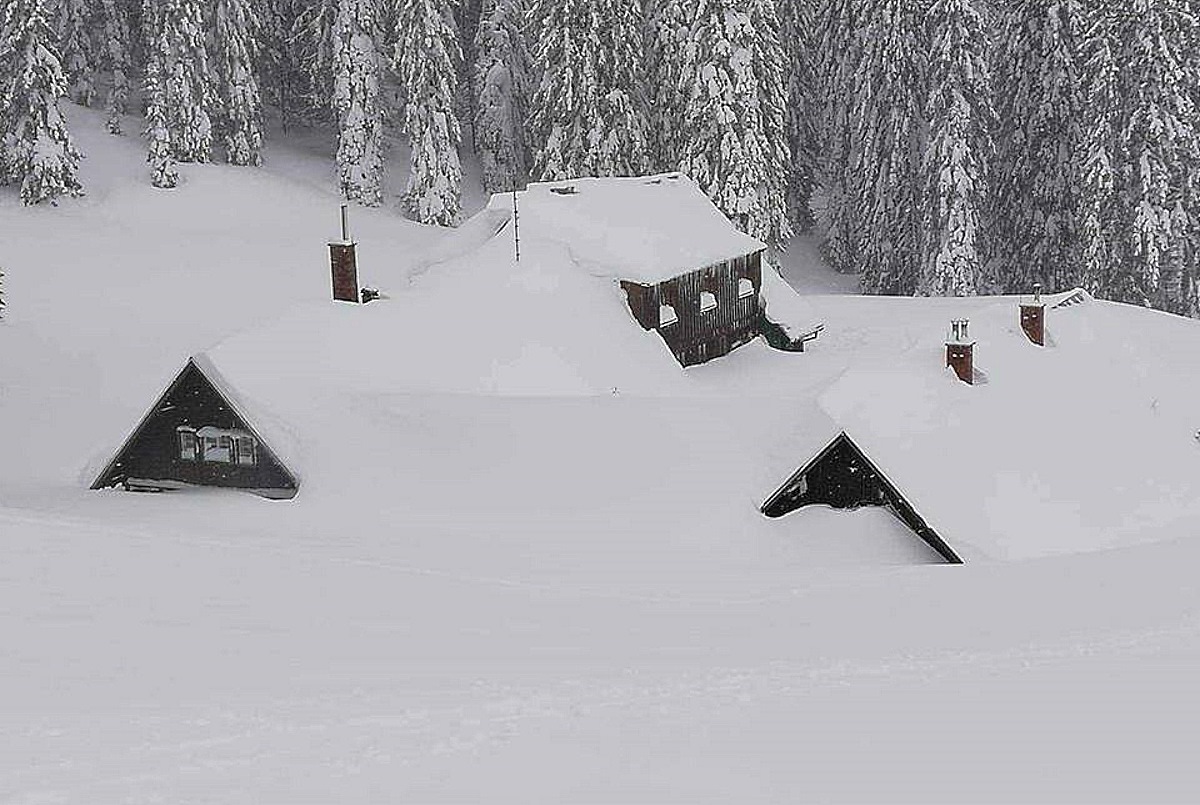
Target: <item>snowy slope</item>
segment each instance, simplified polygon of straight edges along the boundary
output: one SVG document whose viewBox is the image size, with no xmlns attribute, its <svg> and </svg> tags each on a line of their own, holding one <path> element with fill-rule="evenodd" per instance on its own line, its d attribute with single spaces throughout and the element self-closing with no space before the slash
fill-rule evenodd
<svg viewBox="0 0 1200 805">
<path fill-rule="evenodd" d="M 353 213 L 364 278 L 393 297 L 358 309 L 328 302 L 324 239 L 336 229 L 336 202 L 319 157 L 277 146 L 263 172 L 196 166 L 173 195 L 144 188 L 139 144 L 101 136 L 99 116 L 73 110 L 92 195 L 54 210 L 26 210 L 0 194 L 0 248 L 10 304 L 0 332 L 0 784 L 0 802 L 60 802 L 1187 801 L 1200 783 L 1191 760 L 1199 744 L 1193 681 L 1200 657 L 1197 519 L 1189 484 L 1198 337 L 1195 322 L 1100 302 L 1049 313 L 1052 346 L 1039 352 L 1015 331 L 1014 299 L 914 300 L 823 296 L 807 300 L 828 327 L 807 353 L 787 356 L 756 344 L 687 372 L 631 320 L 610 280 L 572 266 L 549 240 L 514 267 L 505 242 L 417 228 L 385 210 Z M 878 509 L 847 513 L 813 508 L 770 522 L 755 507 L 848 418 L 866 419 L 885 438 L 899 399 L 905 428 L 941 433 L 946 416 L 998 418 L 1031 382 L 1089 402 L 1072 421 L 1055 423 L 1069 399 L 1017 411 L 1041 449 L 1088 445 L 1089 495 L 1111 483 L 1105 518 L 1132 499 L 1130 530 L 1091 532 L 1058 513 L 1029 527 L 1056 551 L 1019 544 L 961 567 L 938 566 L 896 521 Z M 86 491 L 88 465 L 106 457 L 191 354 L 211 360 L 282 436 L 302 475 L 302 494 L 287 504 L 210 490 L 152 495 Z M 987 384 L 967 390 L 941 370 L 941 340 L 950 317 L 970 316 Z M 1143 487 L 1160 472 L 1178 476 L 1178 486 Z M 1007 430 L 986 432 L 994 456 Z M 1112 465 L 1135 468 L 1116 482 Z"/>
</svg>

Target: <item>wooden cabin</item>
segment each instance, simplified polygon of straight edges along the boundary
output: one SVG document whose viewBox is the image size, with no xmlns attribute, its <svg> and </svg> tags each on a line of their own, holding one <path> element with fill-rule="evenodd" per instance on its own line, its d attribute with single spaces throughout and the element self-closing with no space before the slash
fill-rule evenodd
<svg viewBox="0 0 1200 805">
<path fill-rule="evenodd" d="M 761 335 L 775 348 L 802 352 L 804 342 L 815 337 L 821 327 L 812 321 L 776 323 L 776 308 L 787 310 L 794 292 L 782 282 L 764 289 L 763 257 L 767 244 L 737 230 L 693 181 L 679 172 L 652 176 L 619 178 L 591 178 L 532 184 L 513 198 L 494 196 L 491 207 L 499 211 L 517 202 L 521 237 L 543 239 L 565 245 L 574 261 L 590 273 L 614 279 L 623 290 L 630 312 L 643 329 L 657 331 L 680 365 L 689 366 L 722 356 Z M 772 295 L 782 298 L 777 306 Z"/>
<path fill-rule="evenodd" d="M 622 280 L 620 284 L 626 295 L 631 312 L 644 329 L 656 329 L 682 366 L 694 365 L 724 355 L 760 335 L 763 316 L 760 292 L 762 285 L 762 249 L 751 253 L 737 256 L 652 284 Z"/>
<path fill-rule="evenodd" d="M 233 395 L 201 368 L 196 359 L 191 359 L 133 431 L 117 453 L 92 484 L 92 489 L 120 486 L 126 489 L 142 491 L 160 491 L 195 486 L 215 486 L 247 490 L 268 498 L 284 499 L 295 497 L 298 486 L 295 476 L 288 470 L 231 399 Z"/>
</svg>

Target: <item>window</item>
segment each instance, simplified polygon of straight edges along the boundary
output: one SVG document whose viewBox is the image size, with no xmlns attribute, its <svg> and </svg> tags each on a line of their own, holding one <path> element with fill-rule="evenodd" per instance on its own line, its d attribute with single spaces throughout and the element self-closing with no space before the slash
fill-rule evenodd
<svg viewBox="0 0 1200 805">
<path fill-rule="evenodd" d="M 189 430 L 178 430 L 180 459 L 188 461 L 195 461 L 197 457 L 197 441 L 195 433 Z"/>
<path fill-rule="evenodd" d="M 249 436 L 241 436 L 236 439 L 237 451 L 237 463 L 241 465 L 253 465 L 255 462 L 255 446 L 254 439 Z"/>
<path fill-rule="evenodd" d="M 700 293 L 700 312 L 703 313 L 713 310 L 717 307 L 717 302 L 715 294 L 710 291 L 705 290 Z"/>
<path fill-rule="evenodd" d="M 749 278 L 743 277 L 738 280 L 738 298 L 743 299 L 752 296 L 756 294 L 753 281 Z"/>
<path fill-rule="evenodd" d="M 185 442 L 190 438 L 192 447 L 191 460 L 197 459 L 210 463 L 232 464 L 252 466 L 257 462 L 257 447 L 254 437 L 242 430 L 220 428 L 213 426 L 206 426 L 194 431 L 190 428 L 180 430 L 180 442 L 181 456 L 186 452 Z"/>
<path fill-rule="evenodd" d="M 674 307 L 668 304 L 661 304 L 659 311 L 659 318 L 660 326 L 667 326 L 678 322 L 678 317 Z"/>
</svg>

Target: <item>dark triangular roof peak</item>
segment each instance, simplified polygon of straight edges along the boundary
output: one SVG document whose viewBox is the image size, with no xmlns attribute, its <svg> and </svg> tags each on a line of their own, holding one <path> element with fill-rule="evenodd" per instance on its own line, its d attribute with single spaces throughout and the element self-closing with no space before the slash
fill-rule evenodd
<svg viewBox="0 0 1200 805">
<path fill-rule="evenodd" d="M 286 466 L 220 381 L 215 382 L 202 367 L 203 362 L 190 357 L 186 364 L 143 417 L 92 484 L 92 490 L 120 485 L 128 488 L 161 490 L 192 486 L 214 486 L 247 490 L 271 498 L 293 498 L 299 486 L 296 476 Z M 196 442 L 196 435 L 208 436 L 209 441 Z"/>
</svg>

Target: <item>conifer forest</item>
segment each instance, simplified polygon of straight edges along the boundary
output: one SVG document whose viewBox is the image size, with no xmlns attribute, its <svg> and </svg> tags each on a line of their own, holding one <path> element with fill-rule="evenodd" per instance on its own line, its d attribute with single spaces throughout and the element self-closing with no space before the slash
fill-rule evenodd
<svg viewBox="0 0 1200 805">
<path fill-rule="evenodd" d="M 344 199 L 363 205 L 397 204 L 415 221 L 452 227 L 462 220 L 463 159 L 476 160 L 485 191 L 502 192 L 532 181 L 684 171 L 740 229 L 782 250 L 796 234 L 811 233 L 833 269 L 860 277 L 864 294 L 948 296 L 1084 288 L 1097 296 L 1192 316 L 1200 315 L 1200 0 L 0 0 L 0 183 L 13 186 L 26 204 L 48 204 L 85 193 L 65 104 L 102 107 L 111 135 L 144 138 L 148 182 L 165 190 L 177 184 L 179 163 L 225 162 L 252 170 L 262 162 L 264 142 L 302 127 L 328 132 L 330 163 Z M 389 148 L 409 146 L 407 184 L 400 198 L 385 198 L 381 181 Z"/>
</svg>

